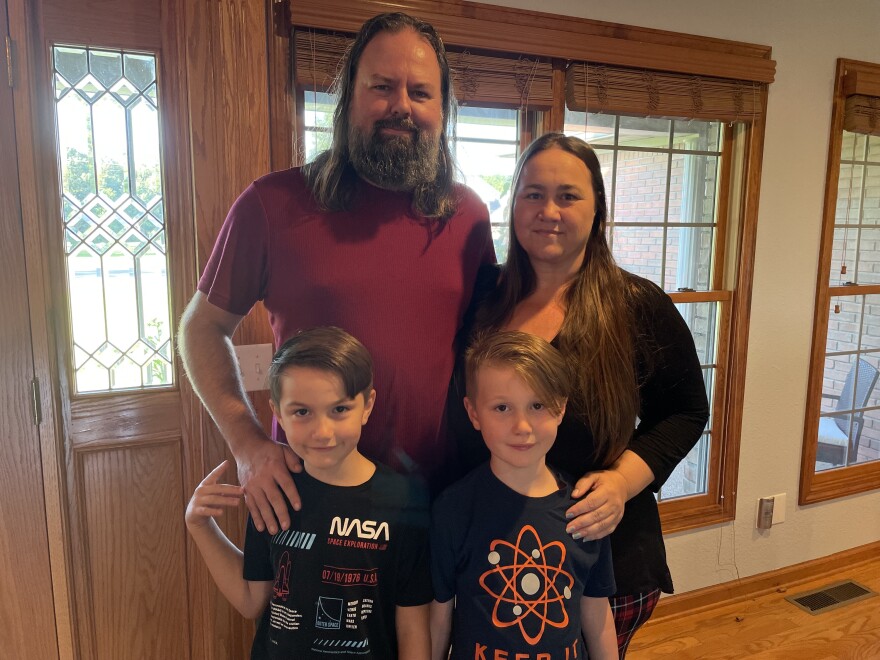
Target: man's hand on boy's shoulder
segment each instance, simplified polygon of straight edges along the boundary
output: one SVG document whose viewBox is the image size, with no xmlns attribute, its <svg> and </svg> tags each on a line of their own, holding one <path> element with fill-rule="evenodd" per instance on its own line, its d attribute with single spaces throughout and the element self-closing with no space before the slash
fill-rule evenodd
<svg viewBox="0 0 880 660">
<path fill-rule="evenodd" d="M 211 519 L 222 515 L 225 509 L 237 507 L 241 501 L 244 491 L 240 486 L 229 484 L 220 483 L 220 479 L 228 466 L 229 462 L 225 460 L 207 475 L 197 487 L 188 504 L 185 515 L 185 519 L 188 529 L 195 530 L 209 524 Z"/>
<path fill-rule="evenodd" d="M 298 511 L 301 507 L 301 500 L 290 473 L 302 471 L 301 461 L 288 445 L 271 441 L 262 441 L 252 444 L 248 449 L 239 450 L 236 456 L 239 481 L 244 489 L 245 499 L 255 527 L 259 531 L 268 530 L 273 535 L 281 529 L 286 531 L 290 526 L 290 517 L 285 495 L 293 508 Z"/>
</svg>

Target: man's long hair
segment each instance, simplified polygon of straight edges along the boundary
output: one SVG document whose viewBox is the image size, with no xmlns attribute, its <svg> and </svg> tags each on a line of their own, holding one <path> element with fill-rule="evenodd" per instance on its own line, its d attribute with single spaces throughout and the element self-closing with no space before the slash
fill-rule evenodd
<svg viewBox="0 0 880 660">
<path fill-rule="evenodd" d="M 332 146 L 302 168 L 305 178 L 320 208 L 330 211 L 348 210 L 351 206 L 358 176 L 351 163 L 349 142 L 350 110 L 353 99 L 355 78 L 362 53 L 373 37 L 382 32 L 396 33 L 410 28 L 428 42 L 436 54 L 441 76 L 442 108 L 442 125 L 440 134 L 437 175 L 433 181 L 419 183 L 412 191 L 412 208 L 417 217 L 447 221 L 454 213 L 457 206 L 457 193 L 454 181 L 455 167 L 449 144 L 447 129 L 454 130 L 456 117 L 456 106 L 445 48 L 437 32 L 430 24 L 402 12 L 379 14 L 364 23 L 341 63 L 340 70 L 332 91 L 336 94 L 338 103 L 334 113 Z"/>
<path fill-rule="evenodd" d="M 506 263 L 502 266 L 497 289 L 476 318 L 476 332 L 503 328 L 517 304 L 535 290 L 536 276 L 528 255 L 517 238 L 514 228 L 515 197 L 523 168 L 535 154 L 550 149 L 560 149 L 580 159 L 589 169 L 596 209 L 581 268 L 566 288 L 564 295 L 565 317 L 556 339 L 560 351 L 572 364 L 573 385 L 568 405 L 591 429 L 594 439 L 594 460 L 604 467 L 610 466 L 626 448 L 633 434 L 640 404 L 638 388 L 633 301 L 639 294 L 640 282 L 617 267 L 606 239 L 607 202 L 600 164 L 594 151 L 583 140 L 558 133 L 547 133 L 535 140 L 520 157 L 515 169 L 511 190 L 512 199 L 509 221 L 510 249 Z"/>
</svg>

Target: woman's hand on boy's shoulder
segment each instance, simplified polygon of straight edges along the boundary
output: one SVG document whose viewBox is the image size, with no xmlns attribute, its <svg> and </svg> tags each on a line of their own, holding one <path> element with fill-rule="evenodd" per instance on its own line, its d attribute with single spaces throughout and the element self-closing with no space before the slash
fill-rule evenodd
<svg viewBox="0 0 880 660">
<path fill-rule="evenodd" d="M 192 530 L 207 525 L 211 519 L 222 515 L 225 509 L 237 507 L 242 500 L 244 492 L 242 487 L 230 484 L 220 483 L 221 477 L 229 465 L 229 460 L 225 460 L 210 472 L 197 487 L 188 504 L 185 515 L 185 520 L 188 528 Z"/>
<path fill-rule="evenodd" d="M 573 496 L 581 499 L 569 508 L 566 515 L 570 519 L 565 531 L 576 539 L 595 540 L 603 538 L 614 531 L 622 518 L 628 492 L 628 485 L 625 477 L 615 470 L 604 470 L 585 474 L 577 483 L 572 492 Z"/>
</svg>

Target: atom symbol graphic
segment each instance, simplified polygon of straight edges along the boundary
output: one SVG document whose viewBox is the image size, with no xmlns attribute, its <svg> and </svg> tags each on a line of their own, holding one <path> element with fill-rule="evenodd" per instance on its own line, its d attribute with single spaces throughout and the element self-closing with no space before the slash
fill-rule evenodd
<svg viewBox="0 0 880 660">
<path fill-rule="evenodd" d="M 515 545 L 501 539 L 492 541 L 487 559 L 495 567 L 480 575 L 479 583 L 495 600 L 492 616 L 493 625 L 500 628 L 517 625 L 525 640 L 533 646 L 540 641 L 546 626 L 565 628 L 570 621 L 563 601 L 571 598 L 574 579 L 572 575 L 562 569 L 566 555 L 565 545 L 558 540 L 543 545 L 534 527 L 527 525 L 520 530 Z"/>
</svg>

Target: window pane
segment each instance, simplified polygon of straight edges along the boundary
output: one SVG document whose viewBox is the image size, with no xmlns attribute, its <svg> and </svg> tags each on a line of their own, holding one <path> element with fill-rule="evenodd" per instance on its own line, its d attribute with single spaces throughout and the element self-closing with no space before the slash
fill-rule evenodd
<svg viewBox="0 0 880 660">
<path fill-rule="evenodd" d="M 880 446 L 880 418 L 877 413 L 880 402 L 880 394 L 876 387 L 880 365 L 880 295 L 832 297 L 829 319 L 823 380 L 822 400 L 817 437 L 817 471 L 824 470 L 876 459 Z"/>
<path fill-rule="evenodd" d="M 659 500 L 705 493 L 707 488 L 711 441 L 712 420 L 710 416 L 701 439 L 677 467 L 660 491 Z M 685 303 L 676 305 L 691 329 L 701 364 L 708 365 L 715 365 L 715 347 L 717 303 L 707 302 L 705 303 Z M 717 369 L 712 366 L 705 366 L 702 370 L 710 411 L 713 407 L 715 380 Z"/>
<path fill-rule="evenodd" d="M 864 352 L 874 350 L 880 349 L 880 295 L 869 295 L 861 297 L 864 299 L 864 305 L 861 322 L 860 350 Z"/>
<path fill-rule="evenodd" d="M 832 298 L 829 314 L 828 330 L 826 344 L 826 353 L 831 355 L 857 351 L 859 347 L 859 336 L 862 317 L 863 297 L 858 295 L 853 297 L 838 297 Z"/>
<path fill-rule="evenodd" d="M 503 141 L 511 143 L 518 143 L 518 111 L 513 109 L 487 108 L 472 106 L 463 106 L 458 108 L 457 137 L 460 140 L 476 139 L 485 140 Z"/>
<path fill-rule="evenodd" d="M 716 360 L 716 334 L 718 307 L 718 302 L 700 302 L 698 303 L 677 303 L 676 307 L 690 329 L 701 365 L 714 365 Z"/>
<path fill-rule="evenodd" d="M 713 223 L 715 215 L 718 156 L 698 156 L 679 154 L 672 154 L 668 217 L 668 222 L 697 223 Z"/>
<path fill-rule="evenodd" d="M 877 407 L 880 403 L 876 387 L 880 365 L 880 354 L 869 353 L 858 356 L 849 356 L 845 359 L 826 360 L 826 384 L 830 376 L 834 377 L 833 387 L 839 394 L 823 392 L 824 397 L 831 400 L 834 405 L 830 412 L 823 412 L 819 420 L 816 471 L 878 459 L 876 454 L 880 448 L 880 414 Z"/>
<path fill-rule="evenodd" d="M 664 119 L 637 117 L 627 117 L 621 116 L 619 123 L 619 130 L 618 145 L 624 148 L 634 146 L 650 148 L 665 149 L 670 148 L 670 134 L 671 120 Z"/>
<path fill-rule="evenodd" d="M 859 225 L 862 186 L 864 173 L 864 165 L 841 164 L 838 182 L 838 192 L 835 219 L 835 225 Z"/>
<path fill-rule="evenodd" d="M 867 136 L 861 134 L 844 131 L 842 139 L 841 158 L 844 161 L 851 160 L 860 161 L 864 161 L 868 144 Z"/>
<path fill-rule="evenodd" d="M 640 227 L 622 226 L 614 224 L 612 236 L 612 251 L 617 262 L 622 268 L 654 282 L 659 286 L 663 287 L 663 274 L 664 227 L 660 225 L 653 227 Z"/>
<path fill-rule="evenodd" d="M 843 391 L 847 378 L 854 368 L 855 360 L 853 355 L 836 355 L 832 356 L 826 356 L 824 368 L 822 413 L 833 413 L 840 410 L 851 410 L 853 406 L 854 394 L 852 387 L 847 388 L 847 395 Z"/>
<path fill-rule="evenodd" d="M 615 143 L 615 131 L 616 115 L 611 115 L 579 112 L 566 110 L 564 130 L 565 134 L 577 137 L 594 146 L 604 144 L 611 145 Z"/>
<path fill-rule="evenodd" d="M 857 228 L 845 227 L 836 227 L 834 230 L 832 250 L 832 256 L 829 277 L 830 286 L 842 285 L 855 277 L 855 262 L 858 234 Z"/>
<path fill-rule="evenodd" d="M 862 202 L 862 210 L 861 222 L 864 224 L 876 224 L 880 223 L 880 165 L 867 165 L 866 170 L 864 195 Z"/>
<path fill-rule="evenodd" d="M 711 433 L 705 432 L 699 441 L 676 467 L 665 484 L 661 488 L 659 495 L 660 501 L 666 501 L 680 497 L 702 494 L 706 492 L 708 460 L 710 453 Z"/>
<path fill-rule="evenodd" d="M 304 94 L 304 119 L 305 131 L 303 148 L 305 156 L 304 162 L 311 162 L 317 154 L 329 148 L 332 141 L 332 121 L 336 103 L 335 95 L 307 90 Z"/>
<path fill-rule="evenodd" d="M 613 204 L 613 216 L 616 222 L 643 222 L 662 223 L 665 219 L 669 153 L 633 151 L 619 151 L 617 155 L 615 188 Z"/>
<path fill-rule="evenodd" d="M 712 280 L 720 151 L 721 122 L 673 121 L 666 119 L 627 117 L 616 117 L 617 134 L 614 115 L 597 115 L 566 111 L 566 134 L 592 140 L 602 168 L 605 186 L 611 202 L 608 236 L 615 258 L 623 268 L 652 280 L 667 291 L 681 289 L 708 290 Z M 682 150 L 707 153 L 678 153 Z"/>
<path fill-rule="evenodd" d="M 117 51 L 56 46 L 53 52 L 58 150 L 62 187 L 62 215 L 70 308 L 75 389 L 78 393 L 172 385 L 173 381 L 169 295 L 168 288 L 155 56 Z"/>
<path fill-rule="evenodd" d="M 713 236 L 714 230 L 712 226 L 702 227 L 668 227 L 667 234 L 664 289 L 674 291 L 680 288 L 687 288 L 704 291 L 710 289 L 711 263 L 713 252 Z"/>
<path fill-rule="evenodd" d="M 863 416 L 854 425 L 853 435 L 857 442 L 850 454 L 848 464 L 855 464 L 880 460 L 880 410 L 874 409 L 865 412 Z"/>
<path fill-rule="evenodd" d="M 855 281 L 859 284 L 880 284 L 880 229 L 860 228 L 859 233 L 859 238 L 857 260 L 858 265 Z"/>
<path fill-rule="evenodd" d="M 519 148 L 519 110 L 488 108 L 468 106 L 459 108 L 456 138 L 454 143 L 455 157 L 464 177 L 464 182 L 479 195 L 489 210 L 496 256 L 500 263 L 506 259 L 509 244 L 508 227 L 508 214 L 513 171 Z"/>
<path fill-rule="evenodd" d="M 719 151 L 721 122 L 711 122 L 695 120 L 676 120 L 674 123 L 673 148 L 700 151 L 710 151 L 714 152 Z"/>
<path fill-rule="evenodd" d="M 867 160 L 874 163 L 880 164 L 880 136 L 870 136 L 868 142 L 868 148 Z"/>
</svg>

